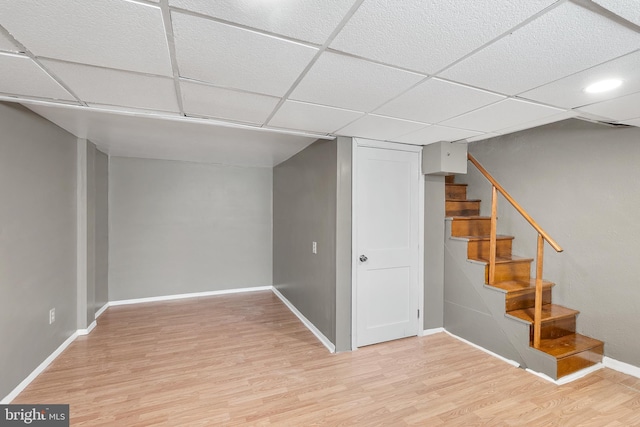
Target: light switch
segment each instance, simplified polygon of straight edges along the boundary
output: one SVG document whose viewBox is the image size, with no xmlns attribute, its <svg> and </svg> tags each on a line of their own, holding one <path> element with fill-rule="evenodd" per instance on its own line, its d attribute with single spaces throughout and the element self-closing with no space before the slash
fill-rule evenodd
<svg viewBox="0 0 640 427">
<path fill-rule="evenodd" d="M 317 242 L 313 241 L 315 242 L 312 242 L 312 252 L 313 254 L 317 254 Z"/>
</svg>

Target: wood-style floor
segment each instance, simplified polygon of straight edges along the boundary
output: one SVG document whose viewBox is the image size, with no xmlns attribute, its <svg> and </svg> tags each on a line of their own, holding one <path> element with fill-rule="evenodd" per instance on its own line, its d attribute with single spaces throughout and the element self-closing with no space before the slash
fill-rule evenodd
<svg viewBox="0 0 640 427">
<path fill-rule="evenodd" d="M 443 333 L 421 338 L 416 337 L 362 348 L 354 352 L 330 354 L 274 295 L 269 291 L 243 294 L 114 307 L 109 308 L 99 319 L 97 328 L 88 336 L 79 338 L 12 403 L 70 403 L 72 425 L 109 426 L 144 426 L 273 425 L 296 426 L 325 425 L 391 426 L 410 425 L 435 426 L 625 426 L 640 425 L 640 380 L 608 369 L 603 369 L 585 378 L 563 386 L 556 386 L 488 355 Z"/>
</svg>

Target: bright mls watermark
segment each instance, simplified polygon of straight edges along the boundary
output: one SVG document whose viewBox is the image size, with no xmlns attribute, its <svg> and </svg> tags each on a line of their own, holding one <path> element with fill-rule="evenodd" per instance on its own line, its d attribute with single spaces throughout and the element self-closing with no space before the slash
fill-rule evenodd
<svg viewBox="0 0 640 427">
<path fill-rule="evenodd" d="M 69 405 L 62 404 L 44 405 L 32 405 L 10 404 L 8 405 L 0 405 L 0 427 L 9 426 L 28 426 L 51 427 L 67 427 L 70 425 L 69 420 Z"/>
</svg>

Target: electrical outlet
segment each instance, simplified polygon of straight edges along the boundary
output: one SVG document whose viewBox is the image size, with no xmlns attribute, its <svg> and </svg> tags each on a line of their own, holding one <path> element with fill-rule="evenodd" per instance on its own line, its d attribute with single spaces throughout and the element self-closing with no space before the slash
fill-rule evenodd
<svg viewBox="0 0 640 427">
<path fill-rule="evenodd" d="M 55 322 L 55 308 L 52 308 L 49 312 L 49 324 L 51 324 Z"/>
<path fill-rule="evenodd" d="M 312 242 L 312 252 L 313 254 L 317 254 L 317 242 L 313 241 L 315 242 Z"/>
</svg>

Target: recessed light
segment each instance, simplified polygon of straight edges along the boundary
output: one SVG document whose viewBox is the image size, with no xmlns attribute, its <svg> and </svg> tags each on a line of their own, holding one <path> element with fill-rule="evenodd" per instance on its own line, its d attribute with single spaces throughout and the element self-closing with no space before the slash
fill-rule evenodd
<svg viewBox="0 0 640 427">
<path fill-rule="evenodd" d="M 589 93 L 599 93 L 609 91 L 614 89 L 618 87 L 622 84 L 622 80 L 618 79 L 605 79 L 607 80 L 602 80 L 594 83 L 588 86 L 584 90 L 584 92 Z"/>
</svg>

